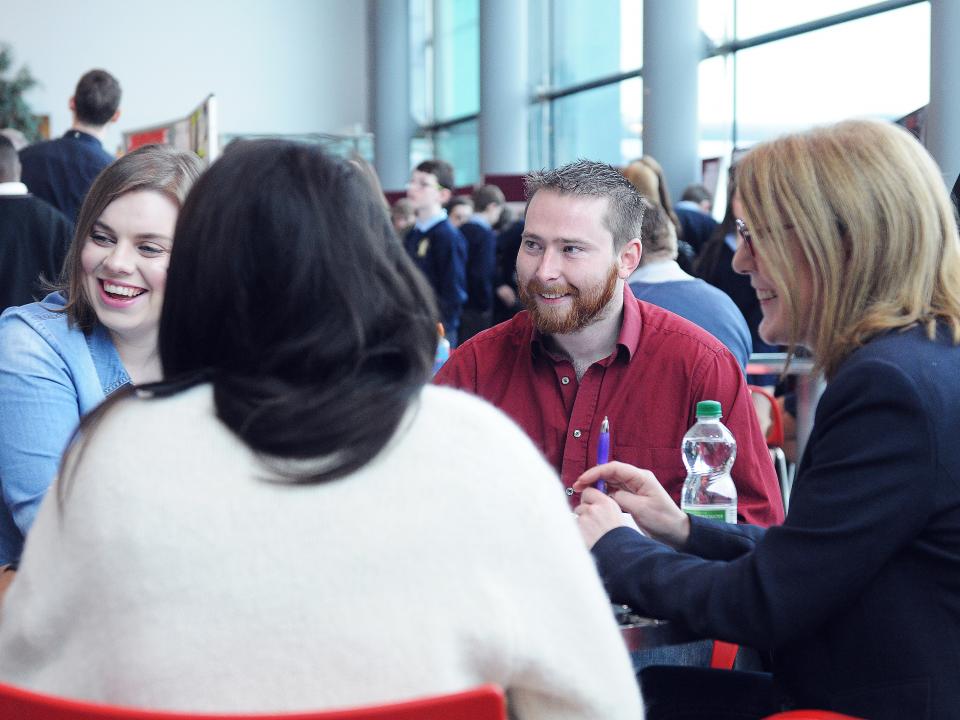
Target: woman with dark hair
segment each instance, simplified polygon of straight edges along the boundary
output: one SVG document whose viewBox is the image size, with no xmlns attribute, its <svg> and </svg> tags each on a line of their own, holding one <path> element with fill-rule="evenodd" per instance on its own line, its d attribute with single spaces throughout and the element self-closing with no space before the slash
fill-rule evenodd
<svg viewBox="0 0 960 720">
<path fill-rule="evenodd" d="M 236 144 L 198 181 L 180 216 L 159 335 L 165 380 L 105 406 L 81 426 L 79 445 L 68 452 L 57 490 L 42 506 L 0 620 L 0 679 L 39 690 L 126 705 L 190 711 L 267 712 L 349 706 L 455 691 L 490 681 L 505 687 L 515 718 L 637 718 L 642 712 L 640 698 L 608 601 L 575 528 L 558 479 L 527 438 L 496 409 L 464 393 L 428 385 L 436 343 L 436 308 L 430 289 L 393 235 L 385 207 L 356 166 L 308 145 L 266 140 Z"/>
<path fill-rule="evenodd" d="M 161 146 L 146 146 L 127 155 L 105 168 L 93 183 L 82 205 L 59 289 L 38 302 L 6 310 L 0 320 L 0 482 L 4 494 L 0 509 L 0 564 L 15 563 L 44 494 L 55 476 L 59 457 L 82 416 L 120 387 L 160 379 L 160 360 L 157 351 L 157 332 L 176 217 L 182 202 L 202 167 L 196 155 Z"/>
</svg>

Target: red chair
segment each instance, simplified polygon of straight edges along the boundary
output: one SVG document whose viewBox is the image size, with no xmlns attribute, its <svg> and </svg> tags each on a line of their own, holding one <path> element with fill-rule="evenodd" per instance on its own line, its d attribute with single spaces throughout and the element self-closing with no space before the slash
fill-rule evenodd
<svg viewBox="0 0 960 720">
<path fill-rule="evenodd" d="M 815 710 L 793 710 L 778 713 L 763 718 L 763 720 L 862 720 L 856 717 L 829 711 Z"/>
<path fill-rule="evenodd" d="M 22 720 L 506 720 L 505 702 L 502 690 L 494 685 L 485 685 L 459 693 L 401 702 L 393 704 L 362 707 L 353 709 L 279 714 L 212 714 L 157 711 L 110 706 L 49 696 L 0 683 L 0 718 Z"/>
<path fill-rule="evenodd" d="M 784 437 L 783 416 L 782 410 L 775 397 L 768 391 L 761 387 L 748 384 L 748 388 L 752 394 L 766 399 L 770 406 L 771 423 L 765 438 L 778 479 L 785 511 L 788 506 L 792 483 L 787 461 L 783 448 L 785 441 Z"/>
</svg>

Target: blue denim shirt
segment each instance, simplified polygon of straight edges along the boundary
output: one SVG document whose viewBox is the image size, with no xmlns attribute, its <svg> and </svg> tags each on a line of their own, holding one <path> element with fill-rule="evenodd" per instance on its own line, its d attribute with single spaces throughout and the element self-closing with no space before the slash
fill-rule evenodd
<svg viewBox="0 0 960 720">
<path fill-rule="evenodd" d="M 0 317 L 0 485 L 3 501 L 0 505 L 0 564 L 19 559 L 25 536 L 32 523 L 41 500 L 56 475 L 61 455 L 83 415 L 93 409 L 108 395 L 130 381 L 106 328 L 99 325 L 88 335 L 76 327 L 69 328 L 66 314 L 58 311 L 66 303 L 61 293 L 52 293 L 41 302 L 6 309 Z"/>
</svg>

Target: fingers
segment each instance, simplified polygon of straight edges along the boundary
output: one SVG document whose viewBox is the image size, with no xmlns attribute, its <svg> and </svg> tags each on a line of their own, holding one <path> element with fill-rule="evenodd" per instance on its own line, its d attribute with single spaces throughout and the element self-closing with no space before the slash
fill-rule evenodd
<svg viewBox="0 0 960 720">
<path fill-rule="evenodd" d="M 584 505 L 610 503 L 616 504 L 609 496 L 593 487 L 586 487 L 581 496 L 581 500 L 579 507 Z"/>
<path fill-rule="evenodd" d="M 587 488 L 595 485 L 597 481 L 603 479 L 609 486 L 622 488 L 634 492 L 640 492 L 651 482 L 659 484 L 654 474 L 647 470 L 641 469 L 625 463 L 615 461 L 587 469 L 575 482 L 572 488 L 576 491 L 582 492 Z"/>
</svg>

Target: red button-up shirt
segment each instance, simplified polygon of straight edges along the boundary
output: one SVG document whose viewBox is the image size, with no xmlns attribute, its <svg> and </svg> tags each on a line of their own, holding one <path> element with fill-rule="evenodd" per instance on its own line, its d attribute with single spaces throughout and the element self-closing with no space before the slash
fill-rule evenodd
<svg viewBox="0 0 960 720">
<path fill-rule="evenodd" d="M 783 522 L 783 507 L 775 471 L 754 410 L 747 383 L 735 358 L 720 342 L 699 327 L 659 307 L 638 300 L 625 287 L 623 320 L 616 348 L 610 356 L 590 366 L 579 381 L 570 360 L 549 353 L 525 311 L 459 346 L 434 379 L 438 383 L 463 389 L 485 398 L 511 416 L 525 431 L 557 470 L 567 491 L 580 474 L 596 463 L 600 426 L 605 415 L 610 421 L 610 457 L 652 471 L 678 504 L 685 476 L 680 450 L 683 435 L 694 424 L 697 401 L 716 400 L 722 404 L 723 421 L 737 440 L 737 456 L 731 473 L 738 491 L 738 515 L 741 521 L 764 526 Z M 576 506 L 580 498 L 573 494 L 570 501 Z"/>
</svg>

